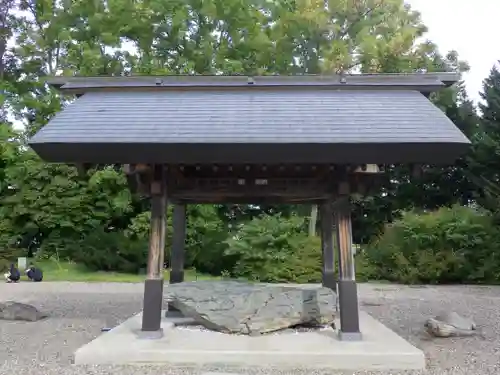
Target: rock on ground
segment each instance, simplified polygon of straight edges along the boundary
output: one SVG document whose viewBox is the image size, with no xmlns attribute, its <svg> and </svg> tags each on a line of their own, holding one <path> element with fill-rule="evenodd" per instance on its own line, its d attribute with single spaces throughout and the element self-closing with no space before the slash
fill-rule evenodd
<svg viewBox="0 0 500 375">
<path fill-rule="evenodd" d="M 433 318 L 429 318 L 424 325 L 428 333 L 432 336 L 444 338 L 447 337 L 470 336 L 481 333 L 477 329 L 475 322 L 470 319 L 461 316 L 457 313 L 453 311 L 448 311 Z"/>
<path fill-rule="evenodd" d="M 500 287 L 456 286 L 433 286 L 417 288 L 397 285 L 359 284 L 360 307 L 415 345 L 424 350 L 428 364 L 428 371 L 358 371 L 338 372 L 304 369 L 287 370 L 283 371 L 264 367 L 259 369 L 219 367 L 201 368 L 175 368 L 171 366 L 72 366 L 71 361 L 74 351 L 101 334 L 101 327 L 112 327 L 122 322 L 142 309 L 143 284 L 113 283 L 42 283 L 0 284 L 0 301 L 13 300 L 30 304 L 50 314 L 49 318 L 35 322 L 0 321 L 0 374 L 77 375 L 202 375 L 208 371 L 250 375 L 499 375 L 500 369 Z M 423 324 L 427 318 L 448 310 L 472 318 L 485 333 L 485 339 L 476 336 L 472 337 L 429 340 L 427 335 L 423 335 Z"/>
<path fill-rule="evenodd" d="M 12 301 L 5 302 L 0 302 L 0 319 L 7 320 L 29 321 L 34 322 L 47 317 L 47 314 L 41 312 L 35 307 L 31 305 Z"/>
<path fill-rule="evenodd" d="M 231 281 L 195 281 L 170 285 L 167 289 L 168 297 L 171 304 L 186 316 L 192 318 L 207 328 L 221 332 L 253 335 L 277 331 L 298 325 L 315 326 L 321 326 L 334 323 L 336 294 L 329 288 L 317 287 L 318 288 L 281 286 Z"/>
</svg>

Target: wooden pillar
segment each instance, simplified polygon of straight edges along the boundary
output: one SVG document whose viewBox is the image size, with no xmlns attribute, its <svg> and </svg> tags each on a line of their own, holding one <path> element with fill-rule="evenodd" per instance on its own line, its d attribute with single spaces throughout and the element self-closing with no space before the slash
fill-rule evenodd
<svg viewBox="0 0 500 375">
<path fill-rule="evenodd" d="M 336 293 L 336 282 L 334 262 L 335 258 L 333 240 L 333 217 L 332 202 L 329 200 L 322 203 L 320 207 L 321 240 L 322 252 L 322 285 L 331 289 Z"/>
<path fill-rule="evenodd" d="M 186 204 L 175 204 L 173 211 L 173 222 L 172 245 L 170 257 L 170 276 L 169 283 L 172 284 L 179 283 L 184 281 L 184 272 L 185 250 L 186 224 Z M 169 304 L 167 314 L 170 312 L 177 312 L 179 311 Z"/>
<path fill-rule="evenodd" d="M 351 207 L 347 198 L 343 198 L 335 204 L 335 222 L 337 234 L 337 240 L 339 275 L 338 287 L 340 316 L 340 326 L 339 337 L 341 340 L 352 341 L 362 340 L 362 336 L 360 332 L 359 321 L 359 314 L 357 288 L 355 277 L 354 255 L 352 249 Z"/>
<path fill-rule="evenodd" d="M 171 269 L 170 272 L 170 282 L 171 284 L 183 282 L 184 278 L 185 245 L 186 227 L 186 204 L 175 204 L 173 211 L 173 231 L 172 246 L 170 264 Z"/>
<path fill-rule="evenodd" d="M 161 327 L 163 294 L 163 269 L 165 245 L 166 226 L 167 196 L 164 171 L 163 166 L 155 165 L 153 172 L 153 177 L 150 190 L 151 196 L 151 210 L 150 233 L 149 247 L 147 269 L 147 276 L 145 282 L 142 323 L 141 331 L 147 333 L 149 337 L 162 337 L 162 331 Z"/>
</svg>

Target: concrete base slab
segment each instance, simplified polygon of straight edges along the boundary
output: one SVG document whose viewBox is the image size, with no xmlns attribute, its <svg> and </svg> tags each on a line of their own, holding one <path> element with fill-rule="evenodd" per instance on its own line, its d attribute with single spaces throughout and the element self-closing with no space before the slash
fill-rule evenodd
<svg viewBox="0 0 500 375">
<path fill-rule="evenodd" d="M 267 367 L 292 368 L 319 368 L 336 370 L 417 369 L 425 369 L 425 358 L 423 352 L 412 345 L 366 313 L 360 311 L 361 341 L 341 341 L 335 331 L 330 328 L 312 332 L 285 332 L 254 337 L 239 335 L 232 335 L 186 327 L 179 327 L 167 317 L 162 319 L 163 337 L 158 339 L 140 339 L 136 333 L 141 324 L 141 313 L 135 316 L 97 338 L 75 352 L 74 364 L 166 364 L 182 366 L 191 365 L 202 366 Z M 182 323 L 188 323 L 187 319 Z"/>
</svg>

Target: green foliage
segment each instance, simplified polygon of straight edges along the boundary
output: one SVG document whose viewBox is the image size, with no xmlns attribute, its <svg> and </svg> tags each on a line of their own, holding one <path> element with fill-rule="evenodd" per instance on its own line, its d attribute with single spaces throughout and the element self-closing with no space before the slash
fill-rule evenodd
<svg viewBox="0 0 500 375">
<path fill-rule="evenodd" d="M 355 257 L 355 262 L 356 282 L 366 282 L 378 280 L 382 280 L 378 267 L 361 251 Z M 337 266 L 337 258 L 336 260 L 336 268 Z"/>
<path fill-rule="evenodd" d="M 232 271 L 234 277 L 242 277 L 265 282 L 284 282 L 288 281 L 301 282 L 318 281 L 321 277 L 321 248 L 317 238 L 308 236 L 304 219 L 297 216 L 292 216 L 286 220 L 279 215 L 263 215 L 241 225 L 239 230 L 230 238 L 226 242 L 228 246 L 225 254 L 237 257 L 236 263 Z"/>
<path fill-rule="evenodd" d="M 0 238 L 1 243 L 17 244 L 25 248 L 37 247 L 45 241 L 49 241 L 50 245 L 44 248 L 45 256 L 57 255 L 66 259 L 72 256 L 65 244 L 73 238 L 79 237 L 96 229 L 106 229 L 124 215 L 131 211 L 131 195 L 125 181 L 125 176 L 110 167 L 92 172 L 88 178 L 81 178 L 74 167 L 65 165 L 44 163 L 31 152 L 23 152 L 15 163 L 6 170 L 4 181 L 9 187 L 7 194 L 0 196 L 0 215 L 10 227 Z M 57 240 L 63 241 L 58 245 Z"/>
<path fill-rule="evenodd" d="M 101 230 L 97 230 L 74 242 L 70 247 L 73 260 L 85 266 L 90 270 L 99 271 L 116 271 L 126 273 L 137 273 L 141 270 L 146 268 L 148 245 L 146 241 L 136 240 L 132 240 L 126 237 L 123 233 L 117 232 L 105 232 Z"/>
<path fill-rule="evenodd" d="M 481 94 L 483 101 L 479 106 L 482 113 L 479 129 L 473 138 L 473 150 L 468 157 L 469 171 L 472 181 L 476 184 L 477 192 L 475 197 L 479 204 L 491 211 L 496 217 L 496 221 L 500 223 L 500 175 L 499 171 L 500 165 L 500 118 L 498 114 L 500 113 L 500 71 L 498 67 L 494 66 L 491 71 L 489 76 L 483 81 L 483 91 Z"/>
<path fill-rule="evenodd" d="M 466 282 L 473 283 L 498 281 L 500 274 L 500 248 L 498 244 L 499 233 L 489 214 L 472 208 L 454 206 L 450 208 L 442 208 L 436 211 L 423 213 L 410 212 L 386 227 L 385 231 L 366 248 L 362 255 L 373 268 L 369 271 L 371 277 L 406 283 L 447 283 Z"/>
<path fill-rule="evenodd" d="M 225 241 L 228 235 L 228 229 L 224 222 L 218 217 L 218 213 L 216 207 L 212 205 L 188 205 L 187 212 L 186 257 L 186 264 L 193 267 L 202 272 L 210 273 L 215 275 L 219 275 L 225 270 L 233 269 L 235 262 L 235 257 L 225 254 L 226 246 Z"/>
<path fill-rule="evenodd" d="M 151 215 L 151 211 L 140 212 L 137 216 L 131 218 L 130 223 L 124 231 L 124 235 L 132 240 L 139 240 L 137 239 L 147 240 L 149 237 Z M 167 228 L 166 235 L 167 239 L 166 242 L 171 244 L 171 238 L 172 228 L 171 223 L 172 211 L 171 207 L 168 207 L 167 218 Z"/>
<path fill-rule="evenodd" d="M 12 263 L 17 263 L 18 257 L 25 255 L 19 248 L 15 247 L 4 247 L 0 249 L 0 272 L 7 269 Z"/>
<path fill-rule="evenodd" d="M 234 257 L 228 256 L 224 253 L 226 246 L 224 241 L 227 237 L 227 229 L 223 222 L 219 219 L 216 207 L 212 205 L 187 205 L 187 212 L 186 237 L 185 246 L 186 252 L 185 267 L 194 267 L 202 272 L 211 273 L 216 275 L 227 269 L 231 269 L 234 265 Z M 142 239 L 147 240 L 149 236 L 150 220 L 150 212 L 146 211 L 139 214 L 131 220 L 130 224 L 125 231 L 125 235 L 132 240 Z M 169 263 L 173 229 L 172 224 L 173 206 L 169 206 L 167 212 L 166 251 L 165 261 Z"/>
</svg>

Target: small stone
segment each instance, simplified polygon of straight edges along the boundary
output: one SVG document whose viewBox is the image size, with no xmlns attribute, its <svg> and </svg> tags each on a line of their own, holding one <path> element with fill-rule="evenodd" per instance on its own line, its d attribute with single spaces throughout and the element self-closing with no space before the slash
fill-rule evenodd
<svg viewBox="0 0 500 375">
<path fill-rule="evenodd" d="M 5 302 L 0 302 L 0 319 L 6 320 L 29 321 L 33 322 L 47 317 L 47 315 L 39 311 L 38 309 L 31 305 L 27 304 L 10 301 Z"/>
<path fill-rule="evenodd" d="M 433 318 L 429 318 L 424 325 L 428 333 L 433 336 L 443 338 L 447 337 L 472 336 L 481 333 L 476 330 L 476 324 L 471 320 L 461 316 L 455 312 L 447 312 Z"/>
<path fill-rule="evenodd" d="M 195 281 L 169 285 L 167 291 L 169 302 L 187 317 L 191 318 L 208 329 L 228 333 L 255 335 L 277 331 L 296 326 L 319 327 L 332 324 L 335 317 L 335 307 L 336 295 L 331 289 L 322 287 L 279 286 L 231 281 Z"/>
<path fill-rule="evenodd" d="M 444 322 L 458 329 L 465 330 L 475 330 L 476 326 L 475 322 L 470 319 L 464 317 L 453 311 L 449 311 L 451 312 L 446 312 L 435 317 L 434 319 L 438 321 Z"/>
</svg>

